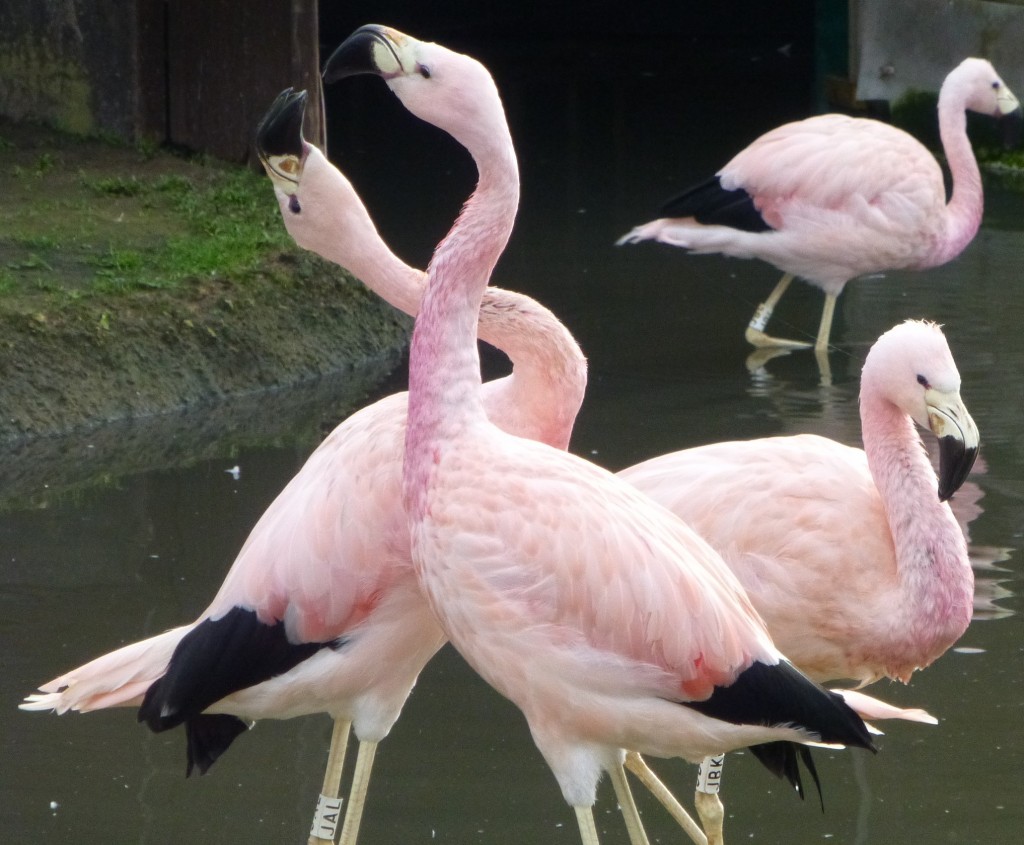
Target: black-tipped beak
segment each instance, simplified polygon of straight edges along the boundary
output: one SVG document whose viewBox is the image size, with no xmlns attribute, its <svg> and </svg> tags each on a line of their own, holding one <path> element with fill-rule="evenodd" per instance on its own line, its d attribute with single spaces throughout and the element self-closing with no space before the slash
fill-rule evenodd
<svg viewBox="0 0 1024 845">
<path fill-rule="evenodd" d="M 1017 108 L 1002 116 L 1000 122 L 1000 130 L 1001 138 L 1004 149 L 1014 149 L 1020 146 L 1022 131 L 1024 128 L 1024 112 L 1018 104 Z"/>
<path fill-rule="evenodd" d="M 304 143 L 302 131 L 307 95 L 305 90 L 296 92 L 291 88 L 287 88 L 279 94 L 259 124 L 256 134 L 256 147 L 258 155 L 266 167 L 271 167 L 271 162 L 276 159 L 289 156 L 301 159 L 304 152 Z M 286 177 L 284 173 L 277 174 Z"/>
<path fill-rule="evenodd" d="M 947 501 L 957 492 L 966 480 L 976 460 L 979 450 L 977 446 L 968 446 L 961 437 L 950 435 L 939 438 L 939 468 L 938 491 L 940 501 Z"/>
<path fill-rule="evenodd" d="M 395 31 L 381 25 L 369 24 L 361 27 L 349 36 L 331 55 L 325 64 L 322 75 L 325 83 L 331 83 L 350 76 L 364 74 L 373 74 L 389 78 L 402 70 L 402 64 L 396 48 Z"/>
<path fill-rule="evenodd" d="M 960 397 L 958 391 L 944 391 L 929 387 L 925 392 L 925 402 L 927 410 L 927 426 L 939 441 L 940 454 L 938 480 L 938 493 L 940 501 L 947 501 L 962 486 L 973 466 L 979 450 L 980 440 L 977 426 Z"/>
</svg>

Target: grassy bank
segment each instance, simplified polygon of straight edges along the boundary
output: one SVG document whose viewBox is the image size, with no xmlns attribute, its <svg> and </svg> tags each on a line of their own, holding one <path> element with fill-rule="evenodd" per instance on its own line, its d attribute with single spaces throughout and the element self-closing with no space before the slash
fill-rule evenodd
<svg viewBox="0 0 1024 845">
<path fill-rule="evenodd" d="M 149 415 L 219 397 L 294 384 L 375 359 L 396 359 L 407 340 L 409 323 L 336 268 L 296 248 L 282 226 L 268 179 L 244 168 L 59 134 L 40 127 L 0 123 L 0 439 L 53 433 L 103 421 Z"/>
</svg>

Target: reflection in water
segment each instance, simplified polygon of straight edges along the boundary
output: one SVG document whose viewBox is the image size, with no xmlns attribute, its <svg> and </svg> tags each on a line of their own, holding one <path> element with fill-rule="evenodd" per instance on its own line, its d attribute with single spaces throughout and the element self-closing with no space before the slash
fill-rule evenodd
<svg viewBox="0 0 1024 845">
<path fill-rule="evenodd" d="M 241 449 L 288 441 L 298 449 L 309 450 L 321 439 L 323 431 L 361 406 L 369 393 L 395 368 L 397 361 L 389 355 L 286 390 L 268 391 L 154 416 L 117 422 L 56 437 L 45 437 L 0 444 L 0 512 L 27 506 L 41 507 L 56 499 L 126 476 L 161 470 L 231 455 Z"/>
<path fill-rule="evenodd" d="M 694 256 L 655 247 L 625 255 L 611 243 L 656 200 L 689 182 L 760 131 L 808 108 L 793 86 L 756 72 L 737 88 L 760 92 L 737 111 L 734 99 L 675 102 L 693 79 L 624 74 L 625 62 L 580 53 L 578 72 L 547 73 L 545 61 L 496 66 L 522 162 L 524 200 L 517 229 L 495 282 L 536 295 L 566 320 L 590 359 L 590 386 L 573 441 L 573 450 L 614 470 L 660 453 L 710 441 L 809 431 L 858 445 L 857 388 L 860 363 L 877 335 L 909 316 L 942 321 L 963 378 L 962 394 L 981 430 L 984 467 L 954 501 L 969 526 L 972 550 L 987 549 L 997 571 L 976 568 L 986 596 L 975 604 L 977 617 L 999 621 L 971 626 L 960 644 L 906 686 L 880 684 L 871 690 L 899 705 L 924 705 L 941 719 L 940 727 L 889 724 L 875 760 L 825 750 L 816 755 L 825 791 L 825 815 L 768 779 L 747 754 L 731 759 L 728 834 L 733 842 L 905 842 L 1006 843 L 1018 839 L 1017 780 L 1024 749 L 1015 708 L 1024 697 L 1019 658 L 1021 590 L 1019 556 L 999 553 L 1024 542 L 1024 449 L 1019 420 L 1024 389 L 1024 339 L 1019 281 L 1024 200 L 988 185 L 985 227 L 959 260 L 926 273 L 893 273 L 884 285 L 863 279 L 849 286 L 838 305 L 830 358 L 831 386 L 823 386 L 814 356 L 800 352 L 772 360 L 752 375 L 743 364 L 750 351 L 736 331 L 776 279 L 768 265 Z M 124 446 L 126 452 L 153 451 L 137 464 L 118 449 L 116 432 L 95 468 L 108 479 L 98 487 L 70 477 L 71 496 L 42 496 L 43 484 L 88 443 L 59 444 L 35 472 L 29 455 L 13 475 L 15 494 L 0 513 L 0 653 L 4 654 L 0 828 L 11 843 L 56 838 L 78 843 L 215 841 L 302 842 L 330 736 L 329 719 L 262 722 L 205 778 L 185 780 L 180 735 L 150 735 L 129 711 L 58 717 L 16 712 L 16 703 L 42 681 L 97 654 L 195 617 L 205 606 L 255 521 L 318 441 L 316 398 L 304 422 L 207 452 L 202 414 Z M 447 648 L 427 667 L 397 726 L 381 749 L 362 835 L 367 842 L 577 842 L 576 830 L 519 714 L 474 676 Z M 332 147 L 398 253 L 420 267 L 470 189 L 471 175 L 462 155 L 402 114 L 389 135 L 375 132 L 374 114 L 389 107 L 385 91 L 365 87 L 345 112 L 359 122 L 332 132 Z M 820 311 L 820 293 L 793 288 L 778 319 L 812 325 Z M 679 796 L 692 794 L 694 768 L 677 761 L 656 761 L 655 766 Z M 638 795 L 651 838 L 678 842 L 678 831 L 660 809 Z M 601 792 L 603 843 L 626 842 L 608 789 Z M 224 472 L 237 463 L 243 468 L 238 480 Z"/>
</svg>

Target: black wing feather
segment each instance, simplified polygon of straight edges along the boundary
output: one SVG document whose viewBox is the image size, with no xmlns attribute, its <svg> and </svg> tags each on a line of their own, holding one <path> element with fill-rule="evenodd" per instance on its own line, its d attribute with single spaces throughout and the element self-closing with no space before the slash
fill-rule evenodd
<svg viewBox="0 0 1024 845">
<path fill-rule="evenodd" d="M 822 742 L 875 750 L 869 733 L 863 721 L 838 694 L 827 691 L 806 677 L 786 660 L 774 665 L 755 662 L 729 686 L 717 687 L 709 698 L 703 701 L 685 702 L 685 706 L 711 717 L 735 724 L 790 725 L 805 729 L 817 735 Z M 803 790 L 797 757 L 798 753 L 811 773 L 820 794 L 820 783 L 808 749 L 799 743 L 781 741 L 752 747 L 751 751 L 773 773 L 788 780 L 802 796 Z"/>
<path fill-rule="evenodd" d="M 667 201 L 658 213 L 660 217 L 694 218 L 697 222 L 706 225 L 720 225 L 744 231 L 758 233 L 772 230 L 758 210 L 751 196 L 743 189 L 725 190 L 718 176 L 714 176 L 694 186 Z"/>
</svg>

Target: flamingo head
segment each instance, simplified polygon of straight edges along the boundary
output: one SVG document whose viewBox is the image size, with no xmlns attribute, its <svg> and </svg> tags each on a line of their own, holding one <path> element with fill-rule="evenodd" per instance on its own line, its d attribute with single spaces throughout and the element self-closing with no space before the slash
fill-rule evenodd
<svg viewBox="0 0 1024 845">
<path fill-rule="evenodd" d="M 948 75 L 942 87 L 944 92 L 958 92 L 964 103 L 966 109 L 998 118 L 1013 116 L 1019 121 L 1021 114 L 1021 107 L 1017 98 L 988 61 L 980 58 L 967 58 Z"/>
<path fill-rule="evenodd" d="M 495 142 L 504 142 L 507 137 L 507 127 L 500 98 L 493 80 L 486 68 L 474 59 L 434 43 L 420 41 L 392 28 L 371 24 L 359 28 L 342 43 L 327 60 L 323 73 L 324 81 L 330 83 L 349 76 L 368 73 L 382 77 L 408 110 L 425 121 L 445 131 L 471 151 Z"/>
<path fill-rule="evenodd" d="M 869 352 L 862 372 L 862 389 L 876 389 L 887 400 L 937 437 L 940 445 L 938 494 L 941 501 L 946 501 L 959 489 L 971 471 L 979 450 L 979 435 L 977 427 L 960 396 L 960 377 L 945 337 L 937 324 L 923 321 L 908 320 L 883 334 Z"/>
<path fill-rule="evenodd" d="M 307 96 L 305 91 L 294 92 L 290 87 L 278 95 L 259 125 L 256 135 L 256 149 L 262 163 L 272 182 L 284 224 L 296 244 L 339 264 L 361 278 L 367 278 L 377 268 L 395 259 L 385 248 L 365 206 L 347 177 L 316 147 L 305 140 L 302 132 Z"/>
<path fill-rule="evenodd" d="M 304 91 L 295 92 L 292 88 L 287 88 L 279 94 L 261 121 L 256 131 L 256 145 L 257 153 L 276 190 L 288 198 L 289 206 L 295 214 L 300 210 L 297 192 L 306 156 L 309 148 L 302 135 L 302 127 L 308 93 Z"/>
</svg>

